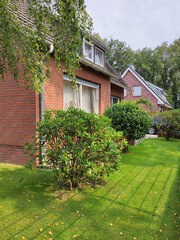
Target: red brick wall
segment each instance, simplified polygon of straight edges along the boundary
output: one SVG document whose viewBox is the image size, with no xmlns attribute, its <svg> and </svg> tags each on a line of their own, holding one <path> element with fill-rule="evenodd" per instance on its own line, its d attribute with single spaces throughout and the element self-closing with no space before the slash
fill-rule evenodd
<svg viewBox="0 0 180 240">
<path fill-rule="evenodd" d="M 63 109 L 63 73 L 58 71 L 57 67 L 56 69 L 55 61 L 53 56 L 51 56 L 50 63 L 51 80 L 50 78 L 46 83 L 45 81 L 44 90 L 44 108 L 45 110 L 50 109 L 55 109 L 55 110 L 59 109 Z"/>
<path fill-rule="evenodd" d="M 38 98 L 34 92 L 26 90 L 22 85 L 22 81 L 19 81 L 18 87 L 17 84 L 14 80 L 12 75 L 7 74 L 4 81 L 0 78 L 0 162 L 14 163 L 19 164 L 23 164 L 27 161 L 28 157 L 23 155 L 23 147 L 26 141 L 30 141 L 31 137 L 35 132 L 36 123 L 38 115 L 36 115 L 36 102 Z"/>
<path fill-rule="evenodd" d="M 120 97 L 121 101 L 124 99 L 124 89 L 120 87 L 113 84 L 111 84 L 111 96 Z"/>
<path fill-rule="evenodd" d="M 84 66 L 82 66 L 82 70 L 80 71 L 76 71 L 76 76 L 85 80 L 90 81 L 94 83 L 95 83 L 99 84 L 99 114 L 103 114 L 103 113 L 108 106 L 110 106 L 110 92 L 111 90 L 110 85 L 110 81 L 109 77 L 106 76 L 88 67 Z"/>
<path fill-rule="evenodd" d="M 133 92 L 129 91 L 128 89 L 126 92 L 127 93 L 125 99 L 126 100 L 128 101 L 129 100 L 135 101 L 142 97 L 145 98 L 151 102 L 153 106 L 153 111 L 158 111 L 158 101 L 149 91 L 146 87 L 142 84 L 141 83 L 129 70 L 123 78 L 124 81 L 131 87 L 132 91 L 134 86 L 139 86 L 143 87 L 141 89 L 142 96 L 133 96 Z M 150 111 L 148 107 L 144 106 L 143 107 L 144 109 L 148 111 Z"/>
<path fill-rule="evenodd" d="M 45 109 L 63 109 L 63 72 L 59 73 L 55 65 L 54 57 L 51 57 L 50 63 L 51 77 L 53 81 L 49 80 L 45 83 L 44 90 L 44 95 Z M 108 77 L 90 68 L 83 65 L 84 66 L 81 66 L 82 70 L 77 70 L 76 72 L 76 76 L 85 80 L 95 83 L 99 84 L 99 113 L 102 114 L 109 105 L 110 107 L 110 81 Z"/>
<path fill-rule="evenodd" d="M 36 123 L 39 121 L 39 95 L 32 91 L 27 91 L 19 82 L 19 88 L 13 79 L 12 75 L 9 74 L 5 76 L 6 80 L 4 83 L 1 79 L 0 82 L 0 162 L 12 163 L 19 164 L 24 164 L 28 161 L 28 157 L 23 155 L 23 147 L 26 142 L 31 140 L 31 136 L 35 134 Z M 51 75 L 51 79 L 46 82 L 44 86 L 44 95 L 45 109 L 63 109 L 63 74 L 58 72 L 57 67 L 56 69 L 54 59 L 55 58 L 51 57 L 50 64 Z M 99 113 L 102 114 L 107 107 L 110 106 L 110 94 L 111 92 L 110 81 L 108 77 L 85 66 L 82 66 L 83 71 L 76 71 L 76 76 L 85 80 L 93 82 L 99 84 Z M 115 88 L 112 90 L 121 95 Z M 20 72 L 22 69 L 20 66 Z"/>
</svg>

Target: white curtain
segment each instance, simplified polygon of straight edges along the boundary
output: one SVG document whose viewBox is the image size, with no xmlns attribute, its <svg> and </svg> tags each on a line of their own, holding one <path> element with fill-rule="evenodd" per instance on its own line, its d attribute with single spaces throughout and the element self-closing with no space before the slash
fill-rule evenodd
<svg viewBox="0 0 180 240">
<path fill-rule="evenodd" d="M 79 108 L 79 103 L 78 88 L 74 89 L 73 88 L 72 83 L 69 81 L 64 81 L 64 86 L 63 97 L 63 101 L 64 109 L 65 111 L 68 107 L 72 106 L 73 107 Z"/>
<path fill-rule="evenodd" d="M 64 79 L 64 83 L 63 102 L 64 110 L 68 110 L 66 109 L 71 106 L 78 108 L 80 108 L 85 111 L 89 113 L 98 113 L 98 106 L 99 102 L 98 97 L 98 88 L 94 88 L 80 84 L 77 84 L 77 88 L 75 89 L 73 89 L 72 82 L 65 80 Z"/>
<path fill-rule="evenodd" d="M 92 112 L 91 109 L 91 98 L 90 96 L 91 90 L 90 88 L 86 86 L 82 86 L 82 110 L 86 111 L 86 112 L 90 113 Z"/>
<path fill-rule="evenodd" d="M 95 49 L 95 62 L 98 64 L 102 65 L 102 52 L 97 49 Z"/>
</svg>

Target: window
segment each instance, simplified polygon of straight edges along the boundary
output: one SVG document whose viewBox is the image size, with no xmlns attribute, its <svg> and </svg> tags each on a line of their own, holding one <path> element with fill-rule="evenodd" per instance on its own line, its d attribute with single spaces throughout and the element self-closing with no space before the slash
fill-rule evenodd
<svg viewBox="0 0 180 240">
<path fill-rule="evenodd" d="M 99 109 L 99 85 L 81 79 L 77 79 L 77 88 L 75 89 L 73 89 L 72 83 L 68 77 L 66 76 L 68 75 L 64 75 L 64 83 L 63 100 L 63 104 L 64 110 L 71 106 L 82 109 L 83 110 L 89 113 L 98 113 Z"/>
<path fill-rule="evenodd" d="M 133 89 L 133 96 L 141 96 L 141 86 L 134 86 Z"/>
<path fill-rule="evenodd" d="M 124 90 L 124 97 L 128 96 L 127 95 L 127 92 L 125 88 Z"/>
<path fill-rule="evenodd" d="M 111 96 L 111 105 L 113 105 L 119 102 L 120 102 L 120 97 Z"/>
<path fill-rule="evenodd" d="M 78 88 L 74 90 L 73 91 L 72 83 L 69 81 L 64 81 L 63 98 L 63 104 L 65 111 L 68 107 L 72 106 L 73 107 L 79 108 L 80 106 L 80 100 L 78 94 Z"/>
<path fill-rule="evenodd" d="M 103 66 L 103 53 L 100 49 L 96 48 L 95 49 L 95 63 L 100 65 Z"/>
<path fill-rule="evenodd" d="M 83 46 L 83 53 L 84 57 L 92 61 L 93 61 L 93 45 L 89 42 L 85 40 L 84 39 Z"/>
<path fill-rule="evenodd" d="M 158 106 L 158 111 L 161 112 L 162 112 L 162 107 L 160 106 Z"/>
<path fill-rule="evenodd" d="M 84 58 L 85 58 L 101 66 L 104 66 L 104 51 L 103 51 L 99 48 L 94 45 L 89 41 L 85 39 L 83 41 L 83 54 Z"/>
</svg>

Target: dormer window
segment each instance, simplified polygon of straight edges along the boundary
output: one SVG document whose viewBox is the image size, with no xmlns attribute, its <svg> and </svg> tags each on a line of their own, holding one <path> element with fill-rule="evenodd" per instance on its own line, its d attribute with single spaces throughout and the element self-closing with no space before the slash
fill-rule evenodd
<svg viewBox="0 0 180 240">
<path fill-rule="evenodd" d="M 95 51 L 95 63 L 100 65 L 103 66 L 103 51 L 102 51 L 98 48 L 96 46 Z"/>
<path fill-rule="evenodd" d="M 93 44 L 92 44 L 89 42 L 85 40 L 84 39 L 83 46 L 83 53 L 84 57 L 92 61 L 93 61 L 93 51 L 94 53 L 93 48 Z"/>
<path fill-rule="evenodd" d="M 104 52 L 102 48 L 102 50 L 93 43 L 85 39 L 83 41 L 83 57 L 98 65 L 100 65 L 102 68 L 104 65 Z"/>
</svg>

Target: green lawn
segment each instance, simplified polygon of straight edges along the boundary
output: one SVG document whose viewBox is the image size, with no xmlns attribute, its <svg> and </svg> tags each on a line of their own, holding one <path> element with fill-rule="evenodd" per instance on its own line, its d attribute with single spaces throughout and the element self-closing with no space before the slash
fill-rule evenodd
<svg viewBox="0 0 180 240">
<path fill-rule="evenodd" d="M 0 239 L 6 240 L 9 239 L 53 239 L 67 240 L 71 239 L 110 240 L 128 239 L 147 240 L 157 239 L 166 240 L 178 240 L 180 214 L 179 210 L 178 168 L 180 156 L 180 140 L 148 139 L 135 146 L 130 146 L 129 153 L 122 156 L 122 164 L 118 172 L 106 179 L 106 186 L 99 186 L 96 188 L 84 187 L 81 191 L 65 192 L 64 193 L 57 191 L 57 187 L 53 182 L 53 176 L 51 172 L 40 170 L 31 171 L 22 167 L 13 165 L 0 164 L 0 217 L 1 221 L 0 226 L 1 230 L 0 235 Z"/>
</svg>

